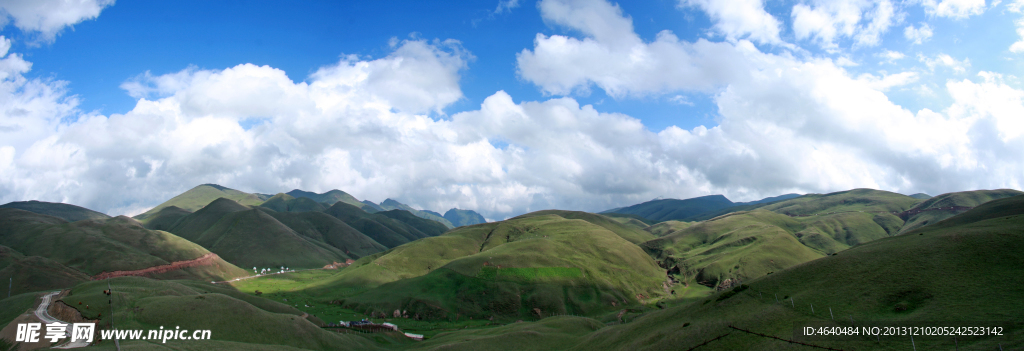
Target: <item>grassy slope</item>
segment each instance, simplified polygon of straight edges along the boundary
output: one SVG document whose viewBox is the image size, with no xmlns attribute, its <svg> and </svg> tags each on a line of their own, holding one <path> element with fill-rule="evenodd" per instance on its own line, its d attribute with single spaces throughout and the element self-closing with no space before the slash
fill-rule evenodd
<svg viewBox="0 0 1024 351">
<path fill-rule="evenodd" d="M 453 208 L 444 213 L 443 217 L 457 227 L 485 223 L 486 219 L 481 215 L 471 210 L 464 210 Z"/>
<path fill-rule="evenodd" d="M 634 226 L 626 225 L 602 215 L 578 211 L 550 210 L 543 210 L 519 216 L 512 219 L 540 216 L 555 215 L 567 219 L 579 219 L 602 227 L 618 235 L 631 243 L 638 244 L 655 238 L 652 234 Z"/>
<path fill-rule="evenodd" d="M 539 308 L 544 317 L 553 313 L 587 313 L 612 308 L 613 304 L 636 299 L 637 294 L 648 296 L 660 294 L 664 273 L 640 248 L 623 239 L 629 233 L 617 233 L 581 219 L 567 219 L 555 214 L 523 216 L 505 221 L 463 227 L 440 236 L 423 239 L 396 248 L 388 252 L 361 259 L 318 289 L 325 296 L 344 299 L 346 304 L 361 310 L 381 308 L 390 311 L 399 307 L 427 318 L 452 318 L 456 315 L 483 317 L 492 316 L 527 316 L 532 314 L 532 308 Z M 527 278 L 480 276 L 486 262 L 489 267 L 500 265 L 502 269 L 536 267 L 568 267 L 577 275 Z M 616 229 L 627 228 L 605 218 Z M 560 211 L 571 216 L 571 211 Z"/>
<path fill-rule="evenodd" d="M 330 332 L 301 317 L 302 312 L 288 305 L 238 292 L 228 286 L 215 285 L 191 281 L 163 281 L 134 277 L 123 277 L 100 282 L 87 282 L 74 287 L 71 295 L 64 298 L 65 303 L 77 308 L 88 318 L 100 318 L 100 329 L 109 324 L 109 314 L 98 315 L 108 311 L 108 297 L 102 293 L 109 281 L 113 291 L 114 315 L 118 328 L 133 329 L 158 329 L 162 326 L 181 326 L 182 330 L 211 329 L 213 342 L 179 341 L 168 341 L 168 347 L 198 346 L 192 343 L 202 343 L 240 349 L 247 349 L 246 344 L 273 345 L 285 345 L 301 349 L 324 350 L 347 348 L 374 349 L 374 344 L 363 337 Z M 148 344 L 137 341 L 140 347 Z M 224 342 L 244 343 L 239 345 Z M 84 308 L 85 306 L 102 308 Z"/>
<path fill-rule="evenodd" d="M 329 207 L 338 202 L 344 202 L 353 206 L 362 207 L 364 204 L 350 194 L 335 189 L 321 194 L 295 189 L 288 192 L 287 195 L 297 198 L 307 198 L 319 203 L 324 204 L 325 207 Z"/>
<path fill-rule="evenodd" d="M 653 225 L 646 228 L 644 230 L 649 232 L 658 237 L 662 237 L 675 232 L 689 227 L 696 223 L 692 222 L 684 222 L 680 221 L 670 220 Z"/>
<path fill-rule="evenodd" d="M 825 214 L 836 212 L 869 211 L 902 212 L 912 207 L 922 200 L 900 194 L 884 191 L 869 189 L 853 189 L 853 190 L 824 194 L 810 194 L 784 201 L 769 204 L 759 208 L 779 213 L 791 215 L 806 215 Z"/>
<path fill-rule="evenodd" d="M 311 212 L 309 211 L 322 212 L 327 208 L 324 205 L 306 197 L 298 197 L 298 198 L 282 193 L 280 193 L 268 199 L 259 206 L 279 212 Z"/>
<path fill-rule="evenodd" d="M 939 209 L 946 207 L 975 207 L 992 200 L 1024 194 L 1020 191 L 1009 189 L 1001 189 L 997 190 L 983 190 L 949 193 L 936 196 L 925 200 L 909 210 Z M 902 227 L 901 232 L 906 232 L 926 225 L 935 223 L 963 212 L 962 210 L 932 210 L 918 213 L 910 216 L 906 218 L 906 224 Z"/>
<path fill-rule="evenodd" d="M 443 217 L 433 212 L 417 210 L 409 206 L 392 199 L 387 199 L 378 206 L 385 210 L 391 210 L 398 209 L 405 210 L 421 218 L 432 220 L 440 223 L 450 229 L 456 227 L 452 223 Z"/>
<path fill-rule="evenodd" d="M 648 202 L 613 210 L 608 212 L 638 215 L 655 222 L 660 222 L 668 220 L 687 220 L 691 217 L 705 212 L 712 211 L 732 206 L 733 203 L 721 195 L 712 195 L 682 200 L 672 199 L 653 200 Z"/>
<path fill-rule="evenodd" d="M 247 193 L 213 184 L 203 184 L 189 190 L 157 206 L 142 214 L 133 217 L 141 221 L 157 213 L 165 207 L 171 206 L 175 206 L 188 211 L 196 211 L 206 206 L 210 203 L 219 198 L 226 198 L 237 202 L 243 205 L 255 206 L 261 204 L 263 201 L 258 195 Z"/>
<path fill-rule="evenodd" d="M 318 212 L 303 212 L 299 213 L 268 213 L 273 217 L 299 234 L 313 240 L 326 243 L 340 250 L 350 257 L 354 259 L 380 252 L 385 251 L 387 248 L 333 216 Z"/>
<path fill-rule="evenodd" d="M 339 219 L 383 245 L 390 248 L 412 241 L 430 236 L 406 224 L 376 213 L 369 213 L 359 208 L 339 201 L 333 205 L 324 212 Z"/>
<path fill-rule="evenodd" d="M 856 321 L 1004 321 L 1023 323 L 1024 319 L 1017 311 L 1024 309 L 1024 270 L 1019 253 L 1024 251 L 1024 196 L 994 201 L 935 225 L 922 228 L 909 234 L 877 240 L 828 257 L 816 260 L 749 282 L 750 289 L 718 302 L 719 294 L 705 299 L 706 303 L 695 303 L 652 313 L 631 323 L 602 329 L 592 334 L 574 349 L 627 349 L 644 350 L 687 349 L 711 338 L 731 332 L 729 336 L 700 348 L 710 350 L 757 349 L 802 350 L 799 346 L 734 332 L 726 327 L 731 324 L 784 338 L 791 338 L 793 323 L 801 321 L 830 321 L 828 307 L 846 325 L 850 315 Z M 814 342 L 819 345 L 851 349 L 907 350 L 910 339 L 902 338 L 876 343 L 874 337 L 860 342 Z M 1017 328 L 1009 338 L 974 341 L 960 340 L 960 350 L 998 349 L 996 343 L 1001 341 L 1003 349 L 1013 349 L 1024 346 L 1024 330 Z M 917 339 L 917 349 L 952 349 L 952 340 L 929 340 Z M 794 297 L 795 310 L 789 302 L 774 304 L 774 293 L 781 299 Z M 811 313 L 809 304 L 815 304 L 815 314 Z"/>
<path fill-rule="evenodd" d="M 29 292 L 58 289 L 72 286 L 83 281 L 89 280 L 90 276 L 48 258 L 37 256 L 26 256 L 8 247 L 0 245 L 0 280 L 11 283 L 11 293 L 15 295 Z M 13 282 L 9 280 L 13 277 Z"/>
<path fill-rule="evenodd" d="M 19 209 L 40 214 L 61 218 L 71 222 L 88 219 L 97 219 L 99 220 L 112 218 L 105 214 L 81 207 L 73 205 L 61 203 L 54 203 L 37 201 L 33 201 L 15 202 L 8 203 L 0 206 L 0 208 L 8 208 Z"/>
<path fill-rule="evenodd" d="M 804 227 L 799 221 L 784 215 L 762 210 L 738 212 L 709 221 L 699 223 L 643 244 L 646 249 L 666 267 L 674 267 L 673 273 L 678 274 L 683 282 L 695 282 L 711 286 L 730 278 L 746 281 L 808 261 L 824 256 L 821 252 L 801 244 L 795 233 Z"/>
<path fill-rule="evenodd" d="M 169 206 L 163 208 L 154 214 L 138 221 L 148 229 L 169 231 L 181 218 L 193 213 L 176 206 Z"/>
<path fill-rule="evenodd" d="M 147 230 L 136 222 L 125 217 L 112 218 L 104 221 L 90 220 L 68 223 L 58 218 L 12 209 L 0 209 L 0 243 L 28 256 L 39 256 L 46 257 L 91 276 L 105 271 L 134 270 L 197 258 L 209 252 L 202 247 L 185 239 L 167 232 Z M 236 267 L 220 265 L 207 273 L 222 278 L 230 278 L 245 274 Z M 203 267 L 194 267 L 193 271 L 204 271 Z"/>
<path fill-rule="evenodd" d="M 225 260 L 241 267 L 274 267 L 285 266 L 293 268 L 313 268 L 320 267 L 335 261 L 343 261 L 349 257 L 340 250 L 326 243 L 300 235 L 261 209 L 248 209 L 230 200 L 221 198 L 190 215 L 181 219 L 171 231 L 216 253 Z"/>
<path fill-rule="evenodd" d="M 390 210 L 378 212 L 376 214 L 384 216 L 406 224 L 429 236 L 437 236 L 449 230 L 445 225 L 436 221 L 419 217 L 405 210 Z"/>
</svg>

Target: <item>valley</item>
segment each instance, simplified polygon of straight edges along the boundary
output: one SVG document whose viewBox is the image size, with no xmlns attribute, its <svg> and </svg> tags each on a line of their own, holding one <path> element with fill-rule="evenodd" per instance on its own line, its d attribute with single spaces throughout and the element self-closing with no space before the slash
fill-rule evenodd
<svg viewBox="0 0 1024 351">
<path fill-rule="evenodd" d="M 420 210 L 391 199 L 376 205 L 335 189 L 322 194 L 298 190 L 276 194 L 252 194 L 206 183 L 134 217 L 112 217 L 73 205 L 29 201 L 0 205 L 0 277 L 9 279 L 12 293 L 0 305 L 0 327 L 6 335 L 52 291 L 64 292 L 52 304 L 66 307 L 61 315 L 96 322 L 99 329 L 151 329 L 172 325 L 212 331 L 213 339 L 161 343 L 121 340 L 124 348 L 196 349 L 535 350 L 565 349 L 708 350 L 762 349 L 797 350 L 813 346 L 849 350 L 905 350 L 911 345 L 908 338 L 794 339 L 794 326 L 814 322 L 835 326 L 855 326 L 860 323 L 935 322 L 998 323 L 1006 328 L 1003 336 L 961 339 L 920 337 L 913 343 L 919 350 L 955 347 L 967 350 L 1024 348 L 1024 304 L 1024 192 L 1004 189 L 910 196 L 866 188 L 826 194 L 787 195 L 739 204 L 717 195 L 685 200 L 663 199 L 597 213 L 545 209 L 490 223 L 471 210 L 452 209 L 444 213 Z M 339 323 L 363 320 L 387 328 L 338 327 Z M 102 339 L 86 348 L 111 349 L 114 343 Z M 23 349 L 11 340 L 3 340 L 0 349 Z M 402 333 L 423 336 L 418 341 Z"/>
</svg>

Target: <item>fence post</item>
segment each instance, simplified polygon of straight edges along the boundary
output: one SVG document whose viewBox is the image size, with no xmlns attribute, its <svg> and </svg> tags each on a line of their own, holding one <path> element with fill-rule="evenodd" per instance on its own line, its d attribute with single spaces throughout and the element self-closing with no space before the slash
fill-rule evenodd
<svg viewBox="0 0 1024 351">
<path fill-rule="evenodd" d="M 812 315 L 815 313 L 813 308 L 813 304 L 811 302 L 810 306 L 812 311 Z"/>
<path fill-rule="evenodd" d="M 792 297 L 791 298 L 791 305 L 795 310 L 795 303 Z"/>
<path fill-rule="evenodd" d="M 913 349 L 915 351 L 916 351 L 916 344 L 914 342 L 912 335 L 911 336 L 912 343 Z"/>
<path fill-rule="evenodd" d="M 780 302 L 778 301 L 777 292 L 775 295 L 776 303 Z"/>
<path fill-rule="evenodd" d="M 831 307 L 829 307 L 830 315 L 833 321 L 834 321 L 834 314 L 832 312 Z"/>
</svg>

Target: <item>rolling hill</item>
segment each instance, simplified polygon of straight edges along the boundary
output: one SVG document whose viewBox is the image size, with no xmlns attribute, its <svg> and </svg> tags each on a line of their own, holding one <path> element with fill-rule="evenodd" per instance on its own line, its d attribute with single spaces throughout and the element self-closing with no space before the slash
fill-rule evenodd
<svg viewBox="0 0 1024 351">
<path fill-rule="evenodd" d="M 992 200 L 1024 194 L 1024 192 L 1010 189 L 1000 189 L 998 190 L 982 190 L 948 193 L 929 198 L 919 203 L 905 212 L 902 216 L 906 222 L 900 232 L 906 232 L 953 216 Z"/>
<path fill-rule="evenodd" d="M 294 197 L 290 195 L 282 193 L 280 193 L 268 199 L 259 206 L 263 208 L 267 208 L 279 212 L 308 212 L 313 211 L 318 212 L 322 212 L 327 208 L 322 204 L 317 202 L 312 199 L 304 197 Z"/>
<path fill-rule="evenodd" d="M 903 235 L 878 240 L 747 282 L 748 288 L 719 293 L 696 302 L 649 313 L 629 323 L 603 328 L 587 335 L 570 349 L 583 350 L 598 348 L 647 350 L 686 349 L 708 342 L 701 350 L 778 349 L 804 347 L 731 329 L 730 325 L 779 338 L 792 339 L 794 324 L 812 321 L 839 326 L 851 326 L 850 321 L 909 321 L 1008 322 L 1020 326 L 1024 320 L 1018 313 L 1024 306 L 1018 297 L 1024 295 L 1024 270 L 1019 253 L 1024 249 L 1024 195 L 992 201 L 936 224 L 920 228 Z M 904 350 L 912 348 L 910 338 L 881 336 L 840 341 L 814 340 L 809 342 L 818 346 L 845 349 Z M 962 350 L 1015 349 L 1024 347 L 1024 328 L 1009 329 L 1007 336 L 976 339 L 960 338 L 955 346 Z M 917 350 L 955 348 L 952 338 L 919 338 L 914 341 Z M 472 339 L 472 331 L 463 338 L 456 333 L 448 338 L 453 344 Z M 525 339 L 506 340 L 514 344 Z"/>
<path fill-rule="evenodd" d="M 257 206 L 265 201 L 258 196 L 214 184 L 204 184 L 195 187 L 145 212 L 134 217 L 136 219 L 142 221 L 155 214 L 165 207 L 174 206 L 187 211 L 194 212 L 206 206 L 218 198 L 226 198 L 248 206 Z"/>
<path fill-rule="evenodd" d="M 339 201 L 323 212 L 337 218 L 386 247 L 391 248 L 422 238 L 429 237 L 429 235 L 409 225 L 378 213 L 369 213 L 355 206 Z"/>
<path fill-rule="evenodd" d="M 345 305 L 360 310 L 408 310 L 409 314 L 429 319 L 451 318 L 456 315 L 486 318 L 493 316 L 521 318 L 566 313 L 591 313 L 614 309 L 618 305 L 663 294 L 664 271 L 641 249 L 623 238 L 636 236 L 634 229 L 598 215 L 560 211 L 543 211 L 503 221 L 458 228 L 442 235 L 412 242 L 383 253 L 363 258 L 316 290 L 325 297 L 342 300 Z"/>
<path fill-rule="evenodd" d="M 199 210 L 180 219 L 170 231 L 219 255 L 227 261 L 242 267 L 267 267 L 314 268 L 350 258 L 343 251 L 325 242 L 301 235 L 278 220 L 266 210 L 257 208 L 251 209 L 227 198 L 219 198 Z"/>
<path fill-rule="evenodd" d="M 14 202 L 8 203 L 0 206 L 0 208 L 9 208 L 18 209 L 40 214 L 61 218 L 67 221 L 72 222 L 89 219 L 95 219 L 100 220 L 112 218 L 108 215 L 81 207 L 69 204 L 44 202 L 32 200 L 33 201 Z"/>
<path fill-rule="evenodd" d="M 192 212 L 180 208 L 176 206 L 167 206 L 154 214 L 138 221 L 147 229 L 168 231 L 169 229 L 173 227 L 178 220 L 192 213 Z"/>
<path fill-rule="evenodd" d="M 348 256 L 354 259 L 384 251 L 388 248 L 384 246 L 338 219 L 325 213 L 315 212 L 303 212 L 299 213 L 267 213 L 299 234 L 315 241 L 327 243 L 343 252 Z"/>
<path fill-rule="evenodd" d="M 685 221 L 690 217 L 703 213 L 733 206 L 733 202 L 721 195 L 710 195 L 701 197 L 682 200 L 674 199 L 664 199 L 654 200 L 631 206 L 616 209 L 604 212 L 610 212 L 637 215 L 643 217 L 655 222 L 660 222 L 670 220 L 678 220 Z"/>
<path fill-rule="evenodd" d="M 124 216 L 103 220 L 86 220 L 68 223 L 62 219 L 15 209 L 0 209 L 0 244 L 26 256 L 40 256 L 91 276 L 105 272 L 138 270 L 170 263 L 195 259 L 206 255 L 209 251 L 198 245 L 170 233 L 145 229 L 137 222 Z M 221 280 L 245 275 L 244 271 L 218 258 L 213 264 L 174 271 L 160 276 L 209 280 L 213 278 Z"/>
<path fill-rule="evenodd" d="M 389 198 L 379 204 L 379 207 L 384 210 L 392 210 L 399 209 L 407 211 L 418 217 L 436 221 L 444 225 L 450 229 L 456 226 L 436 212 L 417 210 L 409 206 Z"/>
<path fill-rule="evenodd" d="M 471 210 L 464 210 L 453 208 L 446 211 L 443 217 L 457 227 L 465 226 L 483 223 L 487 222 L 483 216 Z"/>
<path fill-rule="evenodd" d="M 324 205 L 325 208 L 329 207 L 338 202 L 344 202 L 357 207 L 362 207 L 364 204 L 351 195 L 343 191 L 335 189 L 321 194 L 305 191 L 299 189 L 295 189 L 285 194 L 295 198 L 307 198 Z"/>
</svg>

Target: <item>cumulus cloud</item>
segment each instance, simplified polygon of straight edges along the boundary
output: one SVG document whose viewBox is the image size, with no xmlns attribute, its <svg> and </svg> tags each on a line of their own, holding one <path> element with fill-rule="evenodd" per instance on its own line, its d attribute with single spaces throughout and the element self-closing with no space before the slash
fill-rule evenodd
<svg viewBox="0 0 1024 351">
<path fill-rule="evenodd" d="M 1013 43 L 1009 48 L 1010 51 L 1014 53 L 1019 53 L 1024 52 L 1024 18 L 1020 18 L 1022 19 L 1017 19 L 1014 23 L 1016 27 L 1016 32 L 1021 39 Z M 1007 8 L 1012 12 L 1020 14 L 1024 12 L 1024 0 L 1017 0 L 1007 5 Z"/>
<path fill-rule="evenodd" d="M 6 0 L 0 2 L 0 22 L 3 26 L 12 21 L 15 26 L 25 32 L 37 33 L 43 41 L 52 42 L 62 29 L 83 21 L 97 18 L 102 10 L 106 7 L 114 4 L 114 0 Z"/>
<path fill-rule="evenodd" d="M 884 50 L 884 51 L 877 53 L 876 56 L 881 58 L 885 60 L 884 62 L 891 64 L 906 57 L 904 53 L 899 52 L 890 50 Z"/>
<path fill-rule="evenodd" d="M 906 26 L 904 32 L 904 36 L 907 40 L 911 41 L 916 44 L 921 44 L 931 38 L 933 34 L 932 28 L 926 23 L 921 23 L 921 27 L 916 27 L 912 25 Z"/>
<path fill-rule="evenodd" d="M 985 0 L 920 0 L 920 4 L 924 7 L 926 13 L 933 16 L 945 17 L 957 19 L 963 19 L 973 15 L 980 15 L 985 11 L 986 7 Z"/>
<path fill-rule="evenodd" d="M 779 36 L 780 30 L 780 22 L 765 10 L 763 1 L 759 0 L 722 1 L 700 0 L 679 0 L 680 6 L 689 6 L 701 8 L 713 20 L 715 29 L 729 40 L 733 41 L 744 38 L 763 44 L 778 44 L 782 42 Z"/>
<path fill-rule="evenodd" d="M 957 73 L 965 73 L 970 65 L 970 61 L 967 57 L 963 60 L 957 60 L 947 54 L 938 54 L 932 57 L 925 56 L 919 53 L 918 57 L 919 61 L 923 63 L 932 71 L 934 71 L 936 67 L 945 67 Z"/>
<path fill-rule="evenodd" d="M 440 110 L 458 99 L 458 75 L 470 55 L 451 42 L 418 40 L 395 41 L 391 54 L 375 59 L 346 57 L 295 83 L 277 68 L 247 64 L 216 70 L 191 68 L 165 75 L 143 74 L 125 83 L 125 89 L 139 99 L 134 109 L 122 115 L 81 115 L 58 81 L 31 81 L 22 76 L 30 67 L 20 56 L 8 54 L 0 67 L 12 67 L 0 84 L 0 124 L 40 130 L 21 139 L 0 138 L 0 202 L 31 199 L 70 202 L 113 214 L 138 213 L 200 183 L 216 183 L 250 192 L 342 189 L 362 199 L 397 198 L 416 207 L 439 210 L 455 207 L 475 209 L 493 220 L 549 207 L 595 211 L 645 201 L 658 196 L 681 198 L 720 193 L 740 202 L 790 192 L 826 192 L 861 187 L 934 193 L 982 188 L 1022 187 L 1024 93 L 995 73 L 985 73 L 945 83 L 952 101 L 946 109 L 910 111 L 890 101 L 883 91 L 911 85 L 919 78 L 912 72 L 853 75 L 835 59 L 760 52 L 748 39 L 722 43 L 682 41 L 665 32 L 654 42 L 639 41 L 626 14 L 608 3 L 558 4 L 546 20 L 578 30 L 582 37 L 540 36 L 533 50 L 520 53 L 521 75 L 534 78 L 532 69 L 575 67 L 575 74 L 537 83 L 544 89 L 576 89 L 589 84 L 621 95 L 650 94 L 685 96 L 680 90 L 708 90 L 718 108 L 717 126 L 651 131 L 633 116 L 604 112 L 566 96 L 539 101 L 518 101 L 503 91 L 494 92 L 475 109 L 440 118 L 422 113 Z M 600 66 L 584 59 L 600 54 L 609 64 Z"/>
<path fill-rule="evenodd" d="M 873 1 L 851 0 L 841 1 L 815 1 L 810 4 L 800 4 L 794 5 L 792 10 L 793 28 L 794 33 L 798 39 L 803 40 L 811 39 L 815 41 L 825 49 L 835 50 L 839 47 L 836 41 L 842 38 L 848 38 L 853 39 L 855 47 L 862 46 L 874 46 L 880 44 L 881 36 L 892 26 L 900 21 L 901 16 L 891 1 L 887 0 Z"/>
</svg>

